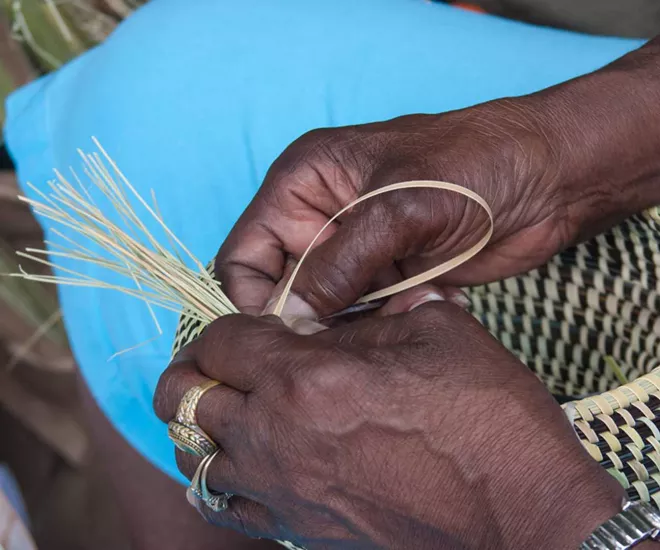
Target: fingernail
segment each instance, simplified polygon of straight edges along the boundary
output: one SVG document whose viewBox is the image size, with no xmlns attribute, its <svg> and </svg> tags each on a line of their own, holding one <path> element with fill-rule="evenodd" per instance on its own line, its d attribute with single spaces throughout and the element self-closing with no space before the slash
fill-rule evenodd
<svg viewBox="0 0 660 550">
<path fill-rule="evenodd" d="M 318 316 L 311 306 L 296 294 L 290 293 L 287 297 L 280 317 L 283 317 L 300 319 L 317 320 Z M 279 300 L 279 296 L 270 300 L 266 306 L 263 313 L 264 315 L 273 314 L 276 306 Z"/>
<path fill-rule="evenodd" d="M 449 301 L 455 304 L 464 309 L 467 309 L 471 305 L 471 301 L 469 297 L 461 291 L 452 295 L 449 299 Z"/>
<path fill-rule="evenodd" d="M 327 329 L 327 327 L 319 323 L 306 319 L 283 317 L 283 322 L 297 334 L 306 335 L 312 335 Z"/>
<path fill-rule="evenodd" d="M 420 306 L 428 302 L 437 301 L 447 301 L 444 297 L 438 293 L 434 292 L 427 292 L 424 296 L 414 303 L 409 307 L 408 311 L 411 311 Z"/>
</svg>

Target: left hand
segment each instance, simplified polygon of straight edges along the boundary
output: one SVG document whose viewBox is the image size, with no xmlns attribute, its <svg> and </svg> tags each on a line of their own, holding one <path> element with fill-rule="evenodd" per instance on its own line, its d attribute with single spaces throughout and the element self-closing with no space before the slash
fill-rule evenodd
<svg viewBox="0 0 660 550">
<path fill-rule="evenodd" d="M 234 493 L 227 510 L 218 514 L 199 506 L 207 521 L 257 537 L 289 540 L 306 548 L 535 549 L 575 548 L 599 524 L 619 511 L 623 489 L 584 452 L 562 411 L 534 375 L 503 348 L 477 321 L 454 305 L 437 301 L 398 315 L 361 320 L 311 335 L 298 335 L 275 318 L 236 315 L 220 318 L 178 356 L 162 376 L 155 397 L 156 412 L 163 421 L 171 420 L 185 391 L 209 378 L 224 382 L 204 395 L 197 410 L 198 424 L 224 449 L 211 465 L 209 479 L 213 491 Z M 177 451 L 178 465 L 190 479 L 200 460 Z"/>
</svg>

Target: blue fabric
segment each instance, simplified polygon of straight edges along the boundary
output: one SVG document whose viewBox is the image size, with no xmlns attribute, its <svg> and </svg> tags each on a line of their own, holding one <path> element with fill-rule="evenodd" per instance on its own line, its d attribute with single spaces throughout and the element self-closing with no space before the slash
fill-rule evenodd
<svg viewBox="0 0 660 550">
<path fill-rule="evenodd" d="M 29 519 L 20 489 L 12 473 L 6 465 L 0 463 L 0 493 L 4 494 L 18 516 L 27 528 L 29 525 Z"/>
<path fill-rule="evenodd" d="M 108 41 L 60 70 L 14 93 L 8 101 L 5 135 L 22 183 L 29 180 L 43 188 L 55 168 L 79 167 L 75 148 L 92 149 L 91 136 L 97 136 L 144 197 L 154 188 L 165 220 L 200 259 L 209 260 L 257 189 L 273 159 L 295 138 L 312 128 L 380 120 L 408 113 L 434 113 L 463 107 L 495 98 L 528 93 L 594 70 L 640 45 L 638 41 L 591 37 L 515 23 L 420 0 L 335 0 L 331 2 L 252 0 L 154 0 L 121 25 Z M 144 347 L 107 362 L 114 353 L 153 338 L 157 333 L 145 305 L 113 292 L 65 287 L 60 292 L 64 316 L 75 355 L 92 392 L 106 414 L 131 444 L 163 470 L 179 478 L 165 427 L 153 415 L 150 402 L 158 377 L 167 364 L 177 317 L 167 312 L 157 312 L 164 334 Z"/>
</svg>

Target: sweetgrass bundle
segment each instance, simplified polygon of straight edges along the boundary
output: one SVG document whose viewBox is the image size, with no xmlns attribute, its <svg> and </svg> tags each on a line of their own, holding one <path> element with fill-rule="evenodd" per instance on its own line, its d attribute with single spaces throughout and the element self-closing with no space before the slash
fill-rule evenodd
<svg viewBox="0 0 660 550">
<path fill-rule="evenodd" d="M 159 332 L 160 328 L 153 312 L 153 306 L 184 314 L 206 325 L 220 316 L 237 311 L 205 267 L 172 232 L 161 217 L 155 196 L 152 192 L 151 204 L 141 196 L 98 142 L 94 140 L 99 152 L 90 154 L 79 152 L 87 182 L 98 190 L 117 214 L 118 221 L 111 221 L 97 204 L 88 188 L 72 169 L 70 178 L 55 170 L 55 179 L 49 182 L 46 194 L 29 183 L 37 198 L 19 198 L 29 204 L 38 217 L 55 223 L 50 232 L 58 238 L 58 242 L 44 241 L 48 250 L 32 248 L 17 252 L 18 256 L 54 268 L 54 276 L 30 273 L 21 268 L 11 276 L 38 282 L 115 290 L 146 302 Z M 122 276 L 122 284 L 111 283 L 88 275 L 79 270 L 62 265 L 62 259 L 91 264 Z M 149 216 L 165 235 L 165 245 L 154 236 L 141 216 Z"/>
</svg>

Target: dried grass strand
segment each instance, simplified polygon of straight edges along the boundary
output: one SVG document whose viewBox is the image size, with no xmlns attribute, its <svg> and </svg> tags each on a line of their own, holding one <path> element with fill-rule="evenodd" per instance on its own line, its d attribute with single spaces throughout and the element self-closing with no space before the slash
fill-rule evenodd
<svg viewBox="0 0 660 550">
<path fill-rule="evenodd" d="M 146 304 L 159 333 L 163 333 L 151 306 L 186 314 L 208 324 L 221 315 L 238 312 L 236 308 L 221 290 L 219 283 L 210 276 L 204 266 L 165 224 L 152 191 L 153 207 L 145 201 L 98 142 L 93 140 L 101 153 L 87 154 L 80 151 L 86 177 L 118 214 L 118 221 L 113 221 L 105 216 L 77 174 L 72 170 L 75 185 L 56 170 L 55 180 L 48 183 L 48 191 L 44 192 L 30 185 L 37 198 L 20 198 L 31 206 L 36 214 L 86 239 L 91 245 L 84 244 L 53 227 L 51 233 L 61 239 L 59 243 L 47 241 L 48 250 L 30 248 L 18 253 L 19 256 L 48 266 L 57 270 L 57 275 L 38 275 L 28 273 L 21 268 L 13 276 L 38 282 L 115 290 L 140 299 Z M 113 284 L 63 265 L 60 260 L 70 260 L 96 266 L 131 280 L 131 285 Z M 133 206 L 131 199 L 135 200 L 165 234 L 169 247 L 163 246 L 148 228 L 146 223 Z M 192 261 L 194 268 L 189 268 L 183 260 L 185 256 Z"/>
<path fill-rule="evenodd" d="M 489 227 L 485 235 L 474 245 L 463 252 L 433 268 L 398 283 L 364 296 L 356 303 L 364 303 L 388 297 L 434 279 L 465 263 L 479 253 L 488 243 L 492 236 L 494 228 L 494 220 L 492 210 L 484 199 L 478 194 L 468 189 L 453 183 L 429 180 L 419 180 L 392 184 L 366 194 L 353 201 L 338 212 L 323 226 L 306 249 L 291 275 L 275 307 L 274 314 L 281 316 L 286 300 L 290 293 L 294 281 L 305 260 L 324 231 L 342 215 L 360 203 L 380 195 L 400 190 L 426 188 L 452 192 L 460 194 L 477 203 L 487 214 L 489 221 Z"/>
</svg>

